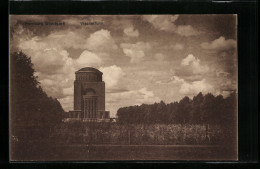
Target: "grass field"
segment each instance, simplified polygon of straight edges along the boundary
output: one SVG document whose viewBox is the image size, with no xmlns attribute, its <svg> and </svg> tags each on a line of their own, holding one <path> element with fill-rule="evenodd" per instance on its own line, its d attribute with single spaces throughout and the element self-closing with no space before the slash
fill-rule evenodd
<svg viewBox="0 0 260 169">
<path fill-rule="evenodd" d="M 20 161 L 93 161 L 126 160 L 202 160 L 206 161 L 223 160 L 236 160 L 237 156 L 236 147 L 236 141 L 234 133 L 229 133 L 229 128 L 223 130 L 218 126 L 210 126 L 207 134 L 205 125 L 146 125 L 135 125 L 131 126 L 114 124 L 112 125 L 105 125 L 95 126 L 91 128 L 83 124 L 68 124 L 60 126 L 57 130 L 53 130 L 51 136 L 42 136 L 42 132 L 38 131 L 34 132 L 27 132 L 30 130 L 21 131 L 18 133 L 27 133 L 26 138 L 24 134 L 19 137 L 12 137 L 11 148 L 11 160 Z M 222 134 L 224 130 L 226 134 Z"/>
</svg>

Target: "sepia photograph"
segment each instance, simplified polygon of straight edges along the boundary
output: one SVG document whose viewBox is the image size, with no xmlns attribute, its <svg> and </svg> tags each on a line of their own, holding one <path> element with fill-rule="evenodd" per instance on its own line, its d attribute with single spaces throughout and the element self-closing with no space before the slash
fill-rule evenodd
<svg viewBox="0 0 260 169">
<path fill-rule="evenodd" d="M 238 161 L 238 87 L 237 14 L 180 14 L 178 15 L 9 15 L 9 56 L 10 66 L 9 70 L 10 100 L 9 122 L 10 126 L 9 139 L 10 161 L 85 161 L 121 161 L 125 160 L 134 161 L 168 160 L 173 161 Z"/>
</svg>

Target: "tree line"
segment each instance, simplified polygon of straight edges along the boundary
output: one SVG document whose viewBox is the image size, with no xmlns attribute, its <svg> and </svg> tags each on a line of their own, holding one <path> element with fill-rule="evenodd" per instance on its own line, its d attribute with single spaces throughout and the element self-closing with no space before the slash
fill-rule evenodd
<svg viewBox="0 0 260 169">
<path fill-rule="evenodd" d="M 201 92 L 195 96 L 191 99 L 187 96 L 183 98 L 178 102 L 173 102 L 166 105 L 162 100 L 160 103 L 148 104 L 143 104 L 139 106 L 132 106 L 119 108 L 117 112 L 118 119 L 119 123 L 142 123 L 153 124 L 157 123 L 172 124 L 224 124 L 230 124 L 235 122 L 237 107 L 237 95 L 234 90 L 226 99 L 221 95 L 215 96 L 210 93 L 203 95 Z"/>
</svg>

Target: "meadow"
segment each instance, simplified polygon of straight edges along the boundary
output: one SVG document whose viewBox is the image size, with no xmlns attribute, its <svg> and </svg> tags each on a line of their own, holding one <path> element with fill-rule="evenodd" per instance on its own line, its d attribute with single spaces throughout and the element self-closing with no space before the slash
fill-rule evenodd
<svg viewBox="0 0 260 169">
<path fill-rule="evenodd" d="M 97 124 L 71 123 L 65 123 L 61 125 L 56 127 L 51 134 L 51 137 L 58 142 L 74 143 L 93 144 L 104 144 L 127 145 L 206 145 L 216 145 L 221 144 L 224 136 L 221 126 L 217 125 L 213 125 L 183 124 L 185 125 L 179 124 L 131 124 L 118 124 L 114 123 L 104 124 Z"/>
</svg>

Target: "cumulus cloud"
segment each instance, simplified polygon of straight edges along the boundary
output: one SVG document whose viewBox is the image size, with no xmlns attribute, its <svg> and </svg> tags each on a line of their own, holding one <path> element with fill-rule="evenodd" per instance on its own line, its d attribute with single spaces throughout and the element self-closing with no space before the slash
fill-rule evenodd
<svg viewBox="0 0 260 169">
<path fill-rule="evenodd" d="M 177 26 L 176 30 L 174 31 L 180 35 L 185 36 L 190 36 L 197 35 L 200 33 L 191 26 L 189 25 L 180 25 L 178 26 Z"/>
<path fill-rule="evenodd" d="M 73 95 L 69 95 L 71 96 L 67 96 L 59 99 L 58 100 L 61 104 L 64 110 L 67 111 L 72 110 L 73 109 L 73 105 L 74 99 Z"/>
<path fill-rule="evenodd" d="M 131 24 L 131 26 L 124 29 L 124 32 L 127 36 L 132 37 L 138 37 L 139 36 L 139 32 L 136 28 L 135 30 L 134 28 Z"/>
<path fill-rule="evenodd" d="M 123 98 L 128 98 L 128 100 L 126 100 L 126 104 L 131 105 L 139 105 L 145 103 L 152 103 L 160 100 L 159 98 L 154 95 L 153 91 L 146 90 L 148 89 L 146 88 L 140 88 L 142 89 L 128 91 L 126 92 L 111 94 L 112 95 L 113 95 L 112 99 L 120 101 L 119 100 Z"/>
<path fill-rule="evenodd" d="M 102 67 L 99 69 L 102 73 L 103 71 L 103 79 L 106 83 L 106 87 L 109 91 L 109 89 L 114 89 L 116 86 L 118 89 L 118 86 L 117 86 L 120 80 L 125 74 L 121 68 L 115 65 L 107 67 Z"/>
<path fill-rule="evenodd" d="M 218 87 L 216 93 L 217 95 L 221 94 L 224 98 L 228 97 L 233 91 L 237 91 L 237 82 L 236 80 L 232 80 L 229 78 L 225 78 L 221 80 L 219 80 L 215 83 L 217 83 L 216 86 Z"/>
<path fill-rule="evenodd" d="M 177 20 L 179 16 L 177 15 L 146 15 L 142 16 L 143 19 L 151 23 L 156 29 L 166 31 L 175 31 L 176 27 L 175 23 L 174 25 L 173 23 Z"/>
<path fill-rule="evenodd" d="M 18 43 L 18 48 L 24 50 L 29 50 L 27 51 L 31 50 L 34 51 L 43 50 L 47 48 L 51 48 L 51 46 L 50 46 L 39 37 L 38 36 L 34 36 L 30 38 L 26 39 L 28 38 L 25 36 L 23 37 L 16 37 L 14 38 L 18 38 L 19 44 Z M 24 32 L 23 29 L 22 32 Z"/>
<path fill-rule="evenodd" d="M 143 20 L 147 21 L 153 25 L 156 29 L 163 31 L 170 32 L 174 32 L 182 36 L 190 36 L 197 35 L 200 33 L 191 26 L 189 25 L 176 25 L 175 22 L 179 17 L 179 15 L 145 15 L 141 17 L 143 18 Z"/>
<path fill-rule="evenodd" d="M 128 43 L 124 43 L 120 44 L 121 49 L 122 48 L 125 55 L 131 58 L 130 62 L 133 63 L 137 63 L 141 61 L 145 56 L 145 50 L 147 50 L 151 49 L 151 47 L 149 43 L 146 43 L 141 41 L 139 42 L 138 42 L 134 44 Z"/>
<path fill-rule="evenodd" d="M 184 50 L 185 45 L 181 43 L 176 43 L 174 44 L 164 45 L 160 47 L 160 49 L 167 50 L 172 50 L 172 49 L 176 51 L 179 51 Z"/>
<path fill-rule="evenodd" d="M 156 53 L 154 56 L 154 58 L 158 61 L 163 61 L 165 56 L 164 55 L 160 53 Z"/>
<path fill-rule="evenodd" d="M 42 37 L 41 40 L 47 43 L 48 45 L 52 46 L 56 46 L 60 48 L 69 48 L 87 50 L 95 52 L 104 52 L 111 51 L 111 49 L 117 49 L 118 47 L 115 42 L 110 33 L 110 31 L 102 29 L 97 31 L 96 31 L 90 35 L 85 32 L 82 30 L 72 31 L 68 30 L 64 30 L 52 32 L 47 36 L 46 37 Z M 35 46 L 30 47 L 34 49 Z"/>
<path fill-rule="evenodd" d="M 106 102 L 109 103 L 106 105 L 106 109 L 111 111 L 112 116 L 115 116 L 117 112 L 117 110 L 121 107 L 136 105 L 146 104 L 150 104 L 161 101 L 160 100 L 160 98 L 156 96 L 155 96 L 154 92 L 144 87 L 145 88 L 142 88 L 135 90 L 128 91 L 116 93 L 108 93 Z"/>
<path fill-rule="evenodd" d="M 200 60 L 197 58 L 196 58 L 191 54 L 190 53 L 187 57 L 182 60 L 181 65 L 185 67 L 186 66 L 191 66 L 192 70 L 193 73 L 196 74 L 205 73 L 209 71 L 209 67 L 205 65 L 206 66 L 204 66 L 200 64 Z"/>
<path fill-rule="evenodd" d="M 87 49 L 94 51 L 107 51 L 116 50 L 118 47 L 112 37 L 110 33 L 110 31 L 102 29 L 98 31 L 97 31 L 90 35 L 90 36 L 87 40 L 86 45 Z"/>
<path fill-rule="evenodd" d="M 184 83 L 185 82 L 183 78 L 182 80 L 181 78 L 177 76 L 174 76 L 172 77 L 173 83 Z"/>
<path fill-rule="evenodd" d="M 73 86 L 74 76 L 74 72 L 72 72 L 66 75 L 64 74 L 62 74 L 48 75 L 40 73 L 40 75 L 38 75 L 39 79 L 39 83 L 40 82 L 42 87 L 47 94 L 52 97 L 60 99 L 64 97 L 71 96 L 73 95 Z"/>
<path fill-rule="evenodd" d="M 61 73 L 62 69 L 66 63 L 66 62 L 70 60 L 69 55 L 69 53 L 65 50 L 58 50 L 55 48 L 52 48 L 48 49 L 44 49 L 42 53 L 39 51 L 36 52 L 35 55 L 31 55 L 32 57 L 32 61 L 34 64 L 37 72 L 38 71 L 43 73 L 50 74 Z"/>
<path fill-rule="evenodd" d="M 184 45 L 179 43 L 177 43 L 172 47 L 176 50 L 183 50 L 184 49 Z"/>
<path fill-rule="evenodd" d="M 231 74 L 222 70 L 216 70 L 216 76 L 219 77 L 226 77 L 230 75 Z"/>
<path fill-rule="evenodd" d="M 44 37 L 40 37 L 34 36 L 34 37 L 25 31 L 28 29 L 20 28 L 20 31 L 16 33 L 18 37 L 16 41 L 18 40 L 21 47 L 27 48 L 32 50 L 43 49 L 54 46 L 57 48 L 65 49 L 69 48 L 86 50 L 86 49 L 93 52 L 104 52 L 111 51 L 111 49 L 117 49 L 118 47 L 115 42 L 110 33 L 110 31 L 102 29 L 97 31 L 93 33 L 88 36 L 84 31 L 80 30 L 75 31 L 65 30 L 51 32 L 50 34 Z M 30 35 L 29 39 L 25 39 L 24 34 L 28 34 Z M 22 38 L 23 43 L 20 39 L 20 38 Z M 20 35 L 23 34 L 23 36 Z"/>
<path fill-rule="evenodd" d="M 163 80 L 159 80 L 155 82 L 158 84 L 171 84 L 176 85 L 181 84 L 185 82 L 185 80 L 177 76 L 174 75 L 169 78 L 170 77 L 164 77 L 164 79 Z"/>
<path fill-rule="evenodd" d="M 83 51 L 79 58 L 76 59 L 75 62 L 77 66 L 77 68 L 88 67 L 97 67 L 101 65 L 102 63 L 102 61 L 100 57 L 94 53 L 87 50 L 86 50 L 84 51 Z"/>
<path fill-rule="evenodd" d="M 201 46 L 203 49 L 210 50 L 218 52 L 225 51 L 232 49 L 235 49 L 237 44 L 236 45 L 236 41 L 232 39 L 227 39 L 226 41 L 225 37 L 222 36 L 217 39 L 216 39 L 211 42 L 205 42 L 201 43 Z"/>
<path fill-rule="evenodd" d="M 82 49 L 86 49 L 87 47 L 87 37 L 83 32 L 79 31 L 62 30 L 60 31 L 56 31 L 51 33 L 46 37 L 45 38 L 43 37 L 42 39 L 49 44 L 52 45 L 58 46 L 62 48 L 67 48 Z"/>
<path fill-rule="evenodd" d="M 230 78 L 219 79 L 212 81 L 208 79 L 203 78 L 202 80 L 198 80 L 189 82 L 186 80 L 182 78 L 174 75 L 169 84 L 171 84 L 175 86 L 179 86 L 179 92 L 183 95 L 189 96 L 193 96 L 201 92 L 205 94 L 207 93 L 211 93 L 214 95 L 218 95 L 220 94 L 226 97 L 233 91 L 237 89 L 236 83 L 237 82 L 229 79 Z M 214 85 L 211 84 L 215 83 L 214 84 Z"/>
<path fill-rule="evenodd" d="M 74 88 L 75 87 L 71 86 L 67 88 L 63 88 L 63 94 L 66 96 L 70 96 L 74 94 Z"/>
<path fill-rule="evenodd" d="M 134 63 L 138 63 L 141 59 L 142 61 L 142 59 L 145 55 L 144 51 L 142 50 L 137 50 L 125 48 L 123 48 L 123 53 L 124 51 L 125 55 L 131 57 L 131 61 L 129 62 Z"/>
<path fill-rule="evenodd" d="M 49 74 L 61 73 L 63 69 L 64 65 L 65 65 L 70 62 L 71 62 L 71 58 L 69 58 L 69 53 L 65 50 L 61 48 L 58 46 L 52 46 L 49 44 L 43 41 L 38 37 L 32 37 L 34 38 L 28 40 L 24 38 L 18 46 L 18 48 L 24 52 L 31 57 L 31 59 L 34 65 L 35 70 L 42 73 Z"/>
<path fill-rule="evenodd" d="M 187 57 L 182 60 L 181 64 L 185 66 L 189 65 L 191 61 L 192 62 L 198 62 L 198 60 L 191 54 L 190 53 Z"/>
<path fill-rule="evenodd" d="M 236 52 L 237 46 L 237 41 L 232 39 L 224 39 L 226 38 L 222 36 L 210 42 L 205 42 L 201 43 L 201 48 L 206 52 L 207 52 L 215 57 L 214 59 L 218 62 L 215 63 L 219 65 L 217 66 L 222 69 L 225 72 L 229 73 L 231 77 L 232 77 L 236 76 L 237 68 L 237 50 Z"/>
<path fill-rule="evenodd" d="M 205 93 L 212 92 L 210 93 L 214 92 L 214 90 L 213 86 L 207 83 L 205 79 L 200 80 L 202 81 L 196 81 L 189 83 L 188 83 L 185 81 L 184 80 L 180 88 L 180 93 L 187 95 L 194 95 L 200 92 Z"/>
</svg>

